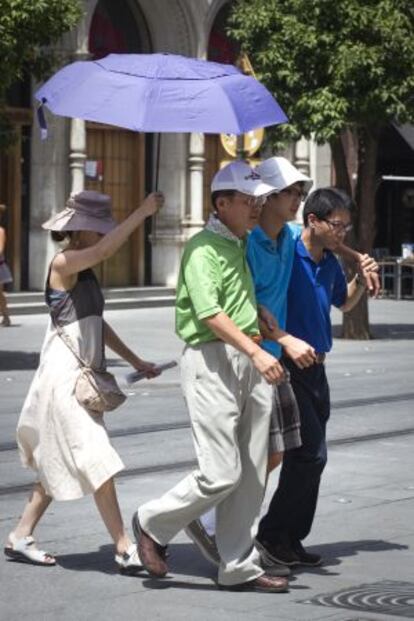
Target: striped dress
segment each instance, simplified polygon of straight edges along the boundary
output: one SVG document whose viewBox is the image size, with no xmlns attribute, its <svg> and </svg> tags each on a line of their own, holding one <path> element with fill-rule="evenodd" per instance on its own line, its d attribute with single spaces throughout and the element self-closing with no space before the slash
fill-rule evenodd
<svg viewBox="0 0 414 621">
<path fill-rule="evenodd" d="M 17 426 L 17 440 L 23 465 L 33 468 L 48 495 L 57 500 L 71 500 L 94 492 L 105 482 L 125 467 L 110 442 L 102 415 L 89 412 L 78 403 L 74 394 L 76 381 L 80 370 L 79 363 L 74 354 L 63 341 L 56 330 L 56 325 L 66 332 L 81 359 L 95 368 L 105 367 L 102 312 L 104 305 L 103 295 L 93 271 L 88 269 L 79 273 L 77 283 L 70 291 L 60 292 L 49 288 L 49 276 L 46 285 L 46 299 L 51 315 L 40 357 L 40 363 L 28 392 Z"/>
</svg>

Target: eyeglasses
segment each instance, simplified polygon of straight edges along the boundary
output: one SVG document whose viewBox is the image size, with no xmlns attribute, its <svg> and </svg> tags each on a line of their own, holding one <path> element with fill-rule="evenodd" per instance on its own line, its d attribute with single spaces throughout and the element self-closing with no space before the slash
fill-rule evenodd
<svg viewBox="0 0 414 621">
<path fill-rule="evenodd" d="M 342 233 L 343 232 L 347 233 L 351 231 L 353 229 L 353 225 L 351 224 L 345 224 L 341 221 L 337 220 L 330 220 L 322 218 L 319 219 L 327 223 L 335 230 Z"/>
<path fill-rule="evenodd" d="M 266 201 L 266 196 L 262 196 L 258 197 L 251 196 L 249 197 L 241 195 L 238 195 L 239 200 L 251 208 L 262 208 L 264 204 Z"/>
<path fill-rule="evenodd" d="M 263 196 L 259 197 L 251 197 L 249 200 L 249 206 L 252 208 L 262 208 L 264 205 L 266 201 L 267 197 L 266 196 Z"/>
<path fill-rule="evenodd" d="M 303 201 L 307 198 L 307 194 L 304 190 L 300 190 L 297 188 L 293 187 L 289 187 L 280 191 L 280 194 L 286 194 L 293 197 L 298 198 L 302 201 Z"/>
</svg>

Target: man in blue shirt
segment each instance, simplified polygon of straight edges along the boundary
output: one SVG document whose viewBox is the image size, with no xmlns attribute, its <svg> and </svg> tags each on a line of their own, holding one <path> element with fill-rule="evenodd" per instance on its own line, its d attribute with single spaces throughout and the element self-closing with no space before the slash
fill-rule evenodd
<svg viewBox="0 0 414 621">
<path fill-rule="evenodd" d="M 267 512 L 260 524 L 257 543 L 265 557 L 275 562 L 289 566 L 302 565 L 315 566 L 321 564 L 321 556 L 306 551 L 301 542 L 310 532 L 316 508 L 321 475 L 327 460 L 326 437 L 326 426 L 330 412 L 329 388 L 326 377 L 324 365 L 325 354 L 332 348 L 330 309 L 332 304 L 346 312 L 354 307 L 366 290 L 366 280 L 376 264 L 366 255 L 361 255 L 356 276 L 347 284 L 343 271 L 334 254 L 341 248 L 345 235 L 351 227 L 350 221 L 353 203 L 346 193 L 335 188 L 325 188 L 313 192 L 306 201 L 303 214 L 305 227 L 301 236 L 296 240 L 287 300 L 286 331 L 311 345 L 316 354 L 316 362 L 310 366 L 301 367 L 284 352 L 283 361 L 290 373 L 291 382 L 300 409 L 302 447 L 285 452 L 278 486 Z"/>
<path fill-rule="evenodd" d="M 272 313 L 278 324 L 277 339 L 274 333 L 261 344 L 263 348 L 277 358 L 281 358 L 282 352 L 302 368 L 312 365 L 315 359 L 315 352 L 309 344 L 285 332 L 286 326 L 287 293 L 294 258 L 295 240 L 300 233 L 300 226 L 287 224 L 295 219 L 302 200 L 306 197 L 312 185 L 312 180 L 305 176 L 284 157 L 271 157 L 260 164 L 256 169 L 262 177 L 267 179 L 267 183 L 275 188 L 275 192 L 268 196 L 262 210 L 259 226 L 255 227 L 249 235 L 247 249 L 247 257 L 253 277 L 258 304 Z M 274 389 L 274 406 L 272 414 L 269 452 L 270 470 L 281 462 L 284 451 L 301 445 L 299 413 L 287 374 L 287 381 Z"/>
</svg>

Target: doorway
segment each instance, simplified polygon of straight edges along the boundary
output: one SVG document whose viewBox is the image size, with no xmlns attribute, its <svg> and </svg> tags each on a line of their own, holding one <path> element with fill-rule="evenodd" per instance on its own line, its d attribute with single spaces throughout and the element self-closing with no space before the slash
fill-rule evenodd
<svg viewBox="0 0 414 621">
<path fill-rule="evenodd" d="M 145 191 L 145 141 L 143 135 L 130 131 L 93 123 L 87 123 L 87 158 L 85 170 L 85 189 L 94 190 L 110 195 L 112 199 L 114 219 L 118 222 L 124 220 L 139 204 L 143 199 Z M 144 226 L 142 225 L 129 239 L 112 258 L 103 263 L 98 273 L 102 285 L 106 287 L 115 287 L 145 284 L 145 243 Z"/>
</svg>

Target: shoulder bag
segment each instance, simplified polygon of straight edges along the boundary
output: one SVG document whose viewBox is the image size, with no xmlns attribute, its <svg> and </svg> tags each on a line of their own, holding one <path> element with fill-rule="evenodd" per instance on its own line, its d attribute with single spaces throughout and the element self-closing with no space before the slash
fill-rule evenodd
<svg viewBox="0 0 414 621">
<path fill-rule="evenodd" d="M 74 348 L 69 336 L 53 321 L 55 327 L 59 336 L 77 359 L 80 365 L 80 372 L 75 385 L 75 396 L 80 405 L 88 410 L 101 413 L 105 411 L 111 411 L 117 408 L 126 400 L 126 396 L 119 387 L 113 374 L 104 369 L 95 369 L 82 360 Z"/>
</svg>

